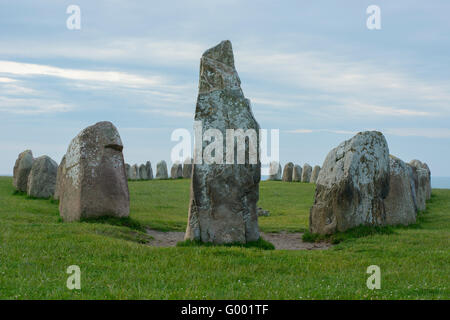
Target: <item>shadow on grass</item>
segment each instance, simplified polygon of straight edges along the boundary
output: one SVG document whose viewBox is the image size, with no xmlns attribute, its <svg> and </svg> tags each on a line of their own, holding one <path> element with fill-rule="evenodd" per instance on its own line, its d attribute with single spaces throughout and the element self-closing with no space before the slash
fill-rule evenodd
<svg viewBox="0 0 450 320">
<path fill-rule="evenodd" d="M 120 218 L 114 217 L 109 217 L 103 216 L 105 217 L 91 218 L 85 218 L 80 220 L 80 222 L 90 223 L 107 224 L 115 226 L 121 226 L 125 227 L 141 232 L 146 232 L 146 227 L 140 223 L 140 222 L 129 217 Z"/>
<path fill-rule="evenodd" d="M 50 202 L 52 204 L 59 204 L 59 200 L 54 199 L 52 196 L 45 198 L 41 198 L 27 195 L 27 193 L 22 191 L 16 190 L 15 189 L 12 193 L 13 196 L 17 196 L 25 198 L 27 200 L 31 200 L 46 201 Z"/>
<path fill-rule="evenodd" d="M 274 250 L 275 248 L 273 244 L 261 238 L 256 241 L 245 243 L 246 244 L 240 243 L 218 244 L 214 244 L 210 242 L 202 242 L 198 240 L 188 240 L 180 242 L 178 242 L 176 246 L 179 247 L 232 247 L 251 248 L 255 248 L 265 250 Z"/>
</svg>

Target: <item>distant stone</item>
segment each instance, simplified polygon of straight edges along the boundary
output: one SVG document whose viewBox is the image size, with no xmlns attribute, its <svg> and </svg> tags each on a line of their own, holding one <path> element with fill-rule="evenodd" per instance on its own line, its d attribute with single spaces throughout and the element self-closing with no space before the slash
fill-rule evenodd
<svg viewBox="0 0 450 320">
<path fill-rule="evenodd" d="M 94 218 L 103 216 L 124 217 L 129 216 L 129 194 L 122 151 L 123 145 L 119 134 L 115 126 L 109 122 L 100 122 L 81 131 L 71 142 L 66 153 L 61 184 L 59 210 L 64 221 L 76 221 L 86 218 Z"/>
<path fill-rule="evenodd" d="M 178 179 L 183 177 L 183 171 L 182 164 L 178 162 L 174 162 L 171 168 L 171 178 L 174 179 Z"/>
<path fill-rule="evenodd" d="M 63 176 L 66 173 L 62 170 L 65 170 L 65 165 L 66 159 L 65 155 L 64 155 L 59 165 L 57 170 L 57 174 L 55 188 L 54 196 L 53 196 L 55 200 L 59 200 L 60 194 L 60 190 L 63 188 L 61 184 L 62 184 Z"/>
<path fill-rule="evenodd" d="M 368 225 L 377 226 L 386 224 L 386 216 L 384 206 L 384 200 L 389 192 L 389 149 L 385 138 L 382 133 L 374 131 L 367 131 L 358 134 L 351 139 L 344 142 L 329 152 L 317 179 L 314 205 L 310 212 L 310 229 L 312 233 L 329 234 L 339 231 L 343 231 L 361 225 Z"/>
<path fill-rule="evenodd" d="M 386 222 L 387 225 L 406 225 L 417 222 L 416 221 L 415 186 L 411 177 L 413 173 L 412 168 L 401 160 L 393 156 L 390 156 L 390 174 L 389 191 L 388 195 L 384 201 L 385 208 Z"/>
<path fill-rule="evenodd" d="M 146 165 L 142 164 L 139 167 L 139 179 L 142 180 L 148 180 L 148 175 Z"/>
<path fill-rule="evenodd" d="M 282 179 L 281 175 L 282 173 L 281 166 L 278 162 L 274 161 L 270 163 L 269 171 L 269 175 L 268 180 L 278 181 Z"/>
<path fill-rule="evenodd" d="M 284 167 L 283 172 L 282 181 L 287 182 L 292 182 L 293 171 L 294 165 L 292 162 L 288 162 Z"/>
<path fill-rule="evenodd" d="M 138 180 L 140 179 L 139 170 L 139 166 L 136 164 L 135 164 L 131 166 L 130 173 L 130 180 Z"/>
<path fill-rule="evenodd" d="M 269 216 L 270 214 L 271 213 L 267 210 L 261 209 L 263 208 L 258 207 L 257 209 L 257 213 L 258 217 L 261 216 Z"/>
<path fill-rule="evenodd" d="M 168 171 L 166 162 L 163 160 L 157 163 L 157 168 L 156 175 L 155 179 L 168 179 Z"/>
<path fill-rule="evenodd" d="M 16 190 L 23 192 L 27 192 L 28 177 L 32 167 L 34 159 L 33 155 L 31 150 L 26 150 L 19 154 L 14 166 L 13 175 L 13 185 Z"/>
<path fill-rule="evenodd" d="M 188 224 L 185 239 L 216 243 L 244 243 L 258 240 L 260 236 L 258 227 L 257 204 L 259 197 L 259 186 L 261 171 L 261 165 L 259 161 L 259 140 L 256 134 L 257 143 L 246 150 L 245 164 L 222 164 L 218 163 L 210 164 L 204 162 L 199 165 L 195 154 L 191 184 L 191 193 Z M 228 129 L 241 129 L 245 131 L 252 129 L 259 133 L 259 126 L 252 113 L 250 101 L 246 99 L 240 86 L 240 80 L 234 64 L 234 60 L 231 42 L 223 41 L 218 45 L 206 51 L 201 58 L 200 71 L 199 91 L 195 115 L 195 121 L 202 121 L 202 130 L 214 129 L 219 130 L 224 138 Z M 258 159 L 253 164 L 249 162 L 250 155 L 254 156 Z M 207 141 L 203 141 L 202 152 L 209 145 Z"/>
<path fill-rule="evenodd" d="M 58 171 L 58 164 L 48 156 L 42 156 L 35 159 L 31 170 L 28 178 L 27 193 L 29 196 L 37 198 L 49 198 L 53 196 L 55 191 L 57 171 Z"/>
<path fill-rule="evenodd" d="M 411 162 L 408 164 L 412 171 L 412 176 L 411 180 L 413 180 L 415 189 L 415 193 L 416 207 L 418 211 L 422 211 L 426 210 L 426 203 L 428 192 L 429 176 L 427 170 L 422 167 L 421 165 L 417 165 L 417 163 Z"/>
<path fill-rule="evenodd" d="M 183 164 L 183 178 L 190 179 L 191 177 L 192 171 L 192 167 L 193 159 L 191 158 L 186 158 Z"/>
<path fill-rule="evenodd" d="M 313 168 L 310 180 L 311 183 L 316 183 L 318 177 L 321 169 L 320 166 L 317 165 Z"/>
<path fill-rule="evenodd" d="M 147 161 L 145 166 L 146 170 L 147 178 L 148 180 L 152 180 L 153 178 L 153 173 L 151 163 L 150 161 Z"/>
<path fill-rule="evenodd" d="M 292 179 L 293 182 L 301 182 L 302 172 L 302 167 L 301 167 L 298 165 L 294 165 Z"/>
<path fill-rule="evenodd" d="M 302 182 L 304 182 L 309 183 L 311 180 L 312 171 L 312 167 L 308 164 L 304 164 L 302 171 Z"/>
<path fill-rule="evenodd" d="M 413 167 L 420 168 L 426 170 L 427 174 L 427 179 L 424 181 L 425 185 L 424 187 L 426 191 L 425 190 L 426 196 L 426 200 L 430 199 L 431 197 L 432 188 L 431 185 L 431 172 L 429 166 L 425 163 L 420 162 L 422 161 L 416 160 L 412 160 L 410 163 L 410 165 L 415 166 Z"/>
</svg>

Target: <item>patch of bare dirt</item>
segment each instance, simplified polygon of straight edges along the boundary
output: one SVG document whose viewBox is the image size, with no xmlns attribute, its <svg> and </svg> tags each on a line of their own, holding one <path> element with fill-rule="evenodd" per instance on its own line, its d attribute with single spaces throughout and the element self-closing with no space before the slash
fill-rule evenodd
<svg viewBox="0 0 450 320">
<path fill-rule="evenodd" d="M 279 233 L 261 233 L 261 236 L 266 240 L 270 242 L 274 245 L 276 250 L 322 250 L 330 248 L 332 244 L 324 242 L 316 243 L 302 242 L 302 233 L 295 233 L 281 232 Z M 147 234 L 153 237 L 149 244 L 156 247 L 174 247 L 179 242 L 184 240 L 184 232 L 165 232 L 149 229 L 147 229 Z"/>
</svg>

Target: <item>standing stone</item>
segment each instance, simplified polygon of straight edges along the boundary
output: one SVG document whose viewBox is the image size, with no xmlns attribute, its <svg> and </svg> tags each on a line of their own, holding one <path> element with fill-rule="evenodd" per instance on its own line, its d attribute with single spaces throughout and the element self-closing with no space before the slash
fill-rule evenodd
<svg viewBox="0 0 450 320">
<path fill-rule="evenodd" d="M 60 194 L 60 190 L 62 190 L 62 178 L 65 173 L 63 170 L 65 170 L 65 165 L 66 159 L 65 155 L 64 155 L 61 161 L 59 167 L 58 165 L 57 173 L 55 189 L 54 196 L 53 196 L 55 200 L 59 200 Z"/>
<path fill-rule="evenodd" d="M 155 179 L 168 179 L 168 171 L 166 162 L 163 160 L 157 163 L 157 168 L 156 175 Z"/>
<path fill-rule="evenodd" d="M 417 163 L 411 162 L 408 164 L 412 172 L 412 176 L 411 180 L 413 180 L 415 189 L 415 193 L 416 207 L 418 211 L 422 211 L 426 210 L 426 203 L 428 190 L 429 176 L 427 170 L 422 167 L 421 165 L 417 165 Z"/>
<path fill-rule="evenodd" d="M 316 183 L 321 169 L 320 166 L 317 165 L 313 168 L 310 180 L 311 183 Z"/>
<path fill-rule="evenodd" d="M 281 180 L 281 172 L 282 174 L 281 166 L 278 162 L 274 161 L 270 163 L 269 171 L 269 175 L 268 180 L 278 181 Z"/>
<path fill-rule="evenodd" d="M 64 221 L 77 221 L 84 218 L 91 218 L 103 216 L 125 217 L 129 216 L 129 194 L 122 151 L 123 145 L 119 134 L 115 126 L 109 122 L 100 122 L 83 130 L 71 141 L 66 154 L 64 172 L 61 183 L 59 210 Z"/>
<path fill-rule="evenodd" d="M 407 225 L 416 222 L 416 218 L 415 189 L 414 183 L 411 179 L 412 171 L 411 167 L 409 166 L 401 160 L 393 156 L 390 156 L 390 174 L 389 191 L 388 195 L 384 201 L 386 218 L 386 225 Z"/>
<path fill-rule="evenodd" d="M 183 173 L 182 164 L 178 162 L 174 162 L 171 168 L 171 178 L 174 179 L 178 179 L 183 177 Z"/>
<path fill-rule="evenodd" d="M 142 180 L 148 180 L 148 177 L 146 165 L 142 164 L 139 167 L 139 179 Z"/>
<path fill-rule="evenodd" d="M 245 144 L 240 144 L 234 149 L 241 150 L 245 148 L 245 163 L 241 164 L 234 160 L 233 164 L 217 163 L 209 164 L 197 158 L 199 153 L 195 152 L 191 184 L 190 204 L 188 222 L 185 239 L 216 243 L 244 243 L 258 240 L 260 238 L 258 225 L 257 204 L 259 197 L 259 185 L 261 173 L 261 166 L 259 156 L 259 126 L 251 110 L 250 101 L 246 99 L 240 86 L 240 80 L 235 68 L 231 42 L 223 41 L 218 45 L 206 51 L 201 58 L 200 71 L 199 91 L 194 120 L 202 122 L 202 133 L 211 128 L 220 131 L 224 139 L 223 150 L 226 150 L 225 141 L 226 129 L 242 129 L 245 133 L 249 128 L 254 130 L 254 139 L 245 139 Z M 202 154 L 210 143 L 206 141 L 196 141 L 202 143 L 201 148 Z M 221 157 L 226 158 L 224 154 L 214 155 Z"/>
<path fill-rule="evenodd" d="M 302 170 L 302 169 L 299 165 L 295 165 L 293 169 L 292 181 L 295 182 L 301 182 Z"/>
<path fill-rule="evenodd" d="M 26 150 L 19 154 L 14 166 L 13 173 L 13 185 L 16 190 L 23 192 L 27 192 L 27 188 L 28 178 L 30 172 L 34 161 L 32 151 L 30 150 Z"/>
<path fill-rule="evenodd" d="M 27 190 L 27 194 L 32 197 L 39 198 L 48 198 L 53 196 L 55 191 L 57 171 L 58 171 L 58 164 L 48 156 L 42 156 L 35 159 L 32 166 L 28 179 Z"/>
<path fill-rule="evenodd" d="M 125 168 L 127 179 L 128 180 L 132 178 L 130 178 L 131 172 L 131 166 L 129 164 L 125 163 Z"/>
<path fill-rule="evenodd" d="M 192 167 L 193 159 L 191 158 L 186 158 L 183 164 L 183 178 L 190 179 L 191 177 L 192 171 Z"/>
<path fill-rule="evenodd" d="M 139 168 L 137 164 L 133 164 L 135 165 L 131 166 L 130 173 L 130 180 L 139 180 L 140 178 L 139 172 Z"/>
<path fill-rule="evenodd" d="M 287 182 L 292 182 L 292 180 L 293 170 L 294 166 L 292 162 L 289 162 L 284 166 L 283 173 L 282 181 Z"/>
<path fill-rule="evenodd" d="M 153 173 L 151 163 L 150 161 L 147 161 L 145 166 L 146 168 L 147 179 L 150 180 L 154 179 L 153 178 Z"/>
<path fill-rule="evenodd" d="M 367 131 L 358 134 L 351 139 L 344 142 L 329 152 L 325 160 L 317 181 L 314 204 L 310 212 L 310 229 L 312 233 L 329 234 L 339 231 L 343 231 L 361 225 L 386 225 L 386 217 L 384 207 L 384 200 L 389 192 L 389 151 L 387 143 L 382 133 L 374 131 Z"/>
<path fill-rule="evenodd" d="M 412 160 L 411 162 L 410 160 L 410 165 L 415 167 L 418 168 L 424 169 L 427 173 L 427 179 L 425 179 L 425 187 L 424 185 L 426 196 L 426 200 L 430 199 L 431 197 L 431 190 L 432 192 L 431 183 L 431 172 L 428 165 L 425 163 L 420 162 L 422 161 L 416 160 Z"/>
<path fill-rule="evenodd" d="M 304 164 L 302 171 L 302 182 L 304 182 L 309 183 L 311 180 L 312 171 L 312 167 L 308 164 Z"/>
</svg>

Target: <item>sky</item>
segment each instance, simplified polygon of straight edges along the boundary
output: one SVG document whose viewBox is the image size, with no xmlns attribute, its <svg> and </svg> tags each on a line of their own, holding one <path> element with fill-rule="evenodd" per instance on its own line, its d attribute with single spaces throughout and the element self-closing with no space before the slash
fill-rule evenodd
<svg viewBox="0 0 450 320">
<path fill-rule="evenodd" d="M 82 129 L 99 121 L 111 121 L 116 125 L 123 140 L 125 162 L 133 164 L 165 160 L 170 164 L 171 149 L 178 143 L 171 140 L 171 133 L 178 128 L 192 129 L 197 94 L 200 57 L 205 50 L 227 39 L 232 41 L 236 66 L 245 96 L 251 100 L 253 112 L 262 129 L 280 129 L 280 162 L 321 164 L 330 150 L 360 131 L 375 130 L 383 132 L 389 144 L 390 153 L 406 161 L 417 159 L 428 163 L 434 177 L 450 177 L 450 36 L 450 1 L 379 0 L 329 1 L 245 1 L 241 0 L 125 1 L 60 1 L 12 1 L 0 0 L 0 175 L 11 175 L 15 160 L 22 150 L 31 149 L 35 157 L 47 155 L 59 162 L 71 141 Z M 382 29 L 370 31 L 366 25 L 368 5 L 379 5 Z M 81 8 L 81 30 L 67 29 L 67 7 L 74 4 Z"/>
</svg>

